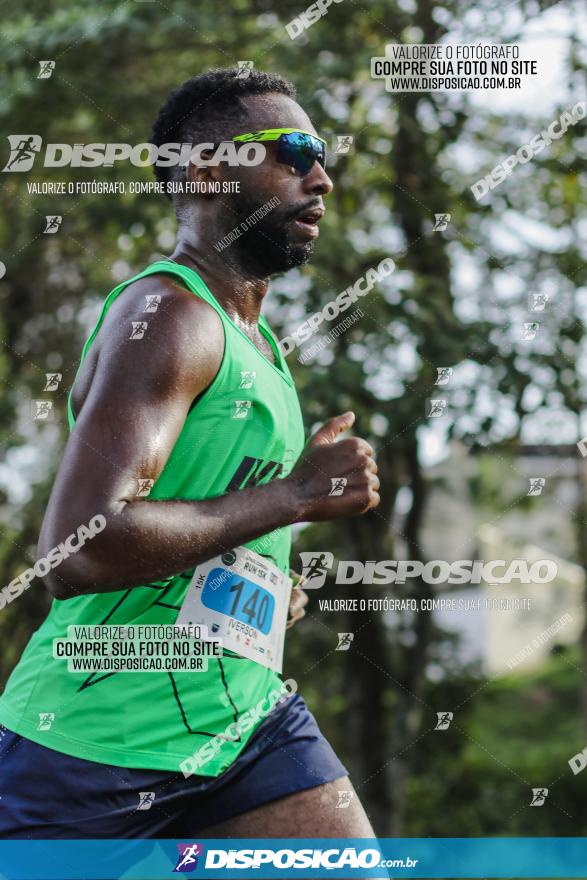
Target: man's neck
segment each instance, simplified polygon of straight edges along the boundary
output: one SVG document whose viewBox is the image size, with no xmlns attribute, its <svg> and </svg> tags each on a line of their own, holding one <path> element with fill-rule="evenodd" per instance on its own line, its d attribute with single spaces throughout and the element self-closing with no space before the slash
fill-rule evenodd
<svg viewBox="0 0 587 880">
<path fill-rule="evenodd" d="M 236 267 L 227 265 L 220 254 L 212 254 L 209 247 L 202 247 L 201 243 L 180 234 L 178 238 L 175 250 L 170 259 L 194 269 L 202 278 L 204 282 L 231 318 L 244 326 L 257 324 L 263 300 L 268 290 L 268 279 L 250 278 Z"/>
</svg>

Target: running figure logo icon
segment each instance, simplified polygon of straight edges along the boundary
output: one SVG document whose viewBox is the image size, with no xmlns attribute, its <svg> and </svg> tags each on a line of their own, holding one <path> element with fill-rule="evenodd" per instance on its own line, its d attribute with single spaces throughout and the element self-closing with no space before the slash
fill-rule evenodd
<svg viewBox="0 0 587 880">
<path fill-rule="evenodd" d="M 537 496 L 541 495 L 541 494 L 546 482 L 545 478 L 533 478 L 529 478 L 530 487 L 527 493 L 527 496 Z"/>
<path fill-rule="evenodd" d="M 453 373 L 453 368 L 449 367 L 437 367 L 437 378 L 434 384 L 438 386 L 444 386 L 448 384 Z"/>
<path fill-rule="evenodd" d="M 52 419 L 53 401 L 49 400 L 32 400 L 32 407 L 33 419 L 37 421 L 44 421 Z"/>
<path fill-rule="evenodd" d="M 449 728 L 453 716 L 453 712 L 437 712 L 437 723 L 434 729 L 437 730 L 445 730 Z"/>
<path fill-rule="evenodd" d="M 138 479 L 138 490 L 136 494 L 137 496 L 144 497 L 148 496 L 153 487 L 154 483 L 154 479 Z"/>
<path fill-rule="evenodd" d="M 28 171 L 32 168 L 35 158 L 41 147 L 42 143 L 42 139 L 40 135 L 8 135 L 11 153 L 7 163 L 3 169 L 4 172 L 21 172 Z"/>
<path fill-rule="evenodd" d="M 139 803 L 136 810 L 149 810 L 154 802 L 155 798 L 155 792 L 139 792 Z"/>
<path fill-rule="evenodd" d="M 333 145 L 333 153 L 341 155 L 348 155 L 354 153 L 354 136 L 350 135 L 346 135 L 335 135 L 335 141 Z"/>
<path fill-rule="evenodd" d="M 56 372 L 54 373 L 46 373 L 46 383 L 43 391 L 51 391 L 58 390 L 62 377 L 61 373 Z"/>
<path fill-rule="evenodd" d="M 338 496 L 342 495 L 347 484 L 347 478 L 340 477 L 338 478 L 331 478 L 331 489 L 328 496 Z"/>
<path fill-rule="evenodd" d="M 445 213 L 435 214 L 435 222 L 432 231 L 445 231 L 450 223 L 451 218 L 451 214 Z"/>
<path fill-rule="evenodd" d="M 43 60 L 39 62 L 40 69 L 37 78 L 40 79 L 45 79 L 51 78 L 53 72 L 57 63 L 53 60 Z"/>
<path fill-rule="evenodd" d="M 240 79 L 246 79 L 250 76 L 250 72 L 254 69 L 254 62 L 250 60 L 239 60 L 237 63 L 237 70 L 236 77 Z"/>
<path fill-rule="evenodd" d="M 426 411 L 427 418 L 439 418 L 445 415 L 448 402 L 448 399 L 439 398 L 426 400 L 427 413 Z"/>
<path fill-rule="evenodd" d="M 532 788 L 532 799 L 529 806 L 540 806 L 544 805 L 547 796 L 549 791 L 547 788 Z"/>
<path fill-rule="evenodd" d="M 46 215 L 46 225 L 44 230 L 44 234 L 55 234 L 59 230 L 62 220 L 62 215 Z"/>
<path fill-rule="evenodd" d="M 132 340 L 142 339 L 144 336 L 148 326 L 148 322 L 144 322 L 131 322 L 133 328 L 129 337 L 128 338 Z"/>
<path fill-rule="evenodd" d="M 55 718 L 55 713 L 49 712 L 39 713 L 39 722 L 37 726 L 37 730 L 45 731 L 50 729 Z"/>
<path fill-rule="evenodd" d="M 326 579 L 327 571 L 333 566 L 333 554 L 329 552 L 315 551 L 317 552 L 303 552 L 299 554 L 302 564 L 303 589 L 317 589 L 323 587 Z"/>
<path fill-rule="evenodd" d="M 237 419 L 242 419 L 247 418 L 251 411 L 252 404 L 252 400 L 234 400 L 235 410 L 233 414 L 232 418 Z"/>
<path fill-rule="evenodd" d="M 338 790 L 337 794 L 338 794 L 337 802 L 334 808 L 344 809 L 349 807 L 354 796 L 354 792 L 351 790 Z"/>
<path fill-rule="evenodd" d="M 347 633 L 338 633 L 338 643 L 335 651 L 347 651 L 350 649 L 352 641 L 354 640 L 354 633 L 349 632 Z"/>
<path fill-rule="evenodd" d="M 178 850 L 178 862 L 173 871 L 178 872 L 189 873 L 195 871 L 198 863 L 198 858 L 203 855 L 203 845 L 195 843 L 183 843 L 177 844 Z"/>
<path fill-rule="evenodd" d="M 153 313 L 157 311 L 158 307 L 161 302 L 161 295 L 145 295 L 146 304 L 144 312 Z"/>
<path fill-rule="evenodd" d="M 530 294 L 530 311 L 544 311 L 549 298 L 549 294 L 540 293 L 538 294 Z"/>
</svg>

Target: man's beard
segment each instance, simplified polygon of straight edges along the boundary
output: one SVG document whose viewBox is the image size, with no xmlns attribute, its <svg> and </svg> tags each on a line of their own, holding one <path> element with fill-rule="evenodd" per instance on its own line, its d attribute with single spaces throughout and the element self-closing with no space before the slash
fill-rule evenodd
<svg viewBox="0 0 587 880">
<path fill-rule="evenodd" d="M 232 203 L 231 228 L 243 233 L 222 253 L 228 263 L 234 267 L 244 269 L 248 275 L 257 278 L 263 278 L 282 273 L 292 268 L 306 263 L 312 256 L 314 249 L 314 241 L 298 242 L 292 240 L 292 221 L 298 209 L 294 209 L 290 214 L 279 212 L 279 207 L 270 209 L 264 217 L 257 219 L 254 215 L 264 204 L 241 194 L 234 194 Z"/>
</svg>

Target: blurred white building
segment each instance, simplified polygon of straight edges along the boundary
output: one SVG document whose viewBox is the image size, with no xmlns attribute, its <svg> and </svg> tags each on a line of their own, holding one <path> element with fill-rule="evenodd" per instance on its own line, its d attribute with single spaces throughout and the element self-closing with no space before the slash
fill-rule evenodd
<svg viewBox="0 0 587 880">
<path fill-rule="evenodd" d="M 485 635 L 483 657 L 484 669 L 489 676 L 496 676 L 518 671 L 524 672 L 543 663 L 555 646 L 574 644 L 579 640 L 584 623 L 585 579 L 583 568 L 560 558 L 532 544 L 516 545 L 498 528 L 485 524 L 479 531 L 481 559 L 503 559 L 509 562 L 515 559 L 525 559 L 529 565 L 546 558 L 556 563 L 557 573 L 552 582 L 544 583 L 522 584 L 518 581 L 495 585 L 483 584 L 481 594 L 483 598 L 513 600 L 526 598 L 530 607 L 516 610 L 502 610 L 491 608 L 484 612 Z"/>
<path fill-rule="evenodd" d="M 458 633 L 461 638 L 461 654 L 464 660 L 480 662 L 487 675 L 494 676 L 522 673 L 543 663 L 555 647 L 577 643 L 584 625 L 585 577 L 583 568 L 572 560 L 576 553 L 576 511 L 580 491 L 579 468 L 581 464 L 574 446 L 521 446 L 515 454 L 494 448 L 474 453 L 461 443 L 453 441 L 449 445 L 450 453 L 444 461 L 426 470 L 429 495 L 422 535 L 422 543 L 426 558 L 453 562 L 461 559 L 502 560 L 526 559 L 529 565 L 540 559 L 550 559 L 557 565 L 557 575 L 551 583 L 521 584 L 519 580 L 493 586 L 488 584 L 455 590 L 448 585 L 436 587 L 438 594 L 467 599 L 528 599 L 530 607 L 516 610 L 481 609 L 457 611 L 445 610 L 436 613 L 436 620 L 443 628 Z M 536 477 L 545 482 L 538 496 L 527 496 L 531 483 Z M 397 533 L 401 535 L 402 519 L 398 516 Z M 398 542 L 398 554 L 402 551 L 400 538 Z"/>
</svg>

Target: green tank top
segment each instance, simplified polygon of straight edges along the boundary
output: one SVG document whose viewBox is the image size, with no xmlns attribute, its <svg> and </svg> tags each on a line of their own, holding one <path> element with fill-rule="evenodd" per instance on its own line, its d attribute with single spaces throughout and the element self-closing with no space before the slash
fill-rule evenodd
<svg viewBox="0 0 587 880">
<path fill-rule="evenodd" d="M 252 709 L 282 685 L 276 673 L 250 660 L 231 655 L 208 659 L 208 671 L 89 673 L 68 673 L 66 661 L 52 659 L 52 639 L 66 636 L 68 625 L 174 624 L 193 574 L 193 569 L 160 581 L 124 590 L 53 601 L 47 619 L 32 636 L 0 699 L 0 722 L 10 730 L 54 750 L 96 762 L 125 767 L 179 771 L 179 764 L 248 712 L 238 740 L 224 742 L 221 749 L 196 772 L 215 777 L 232 764 L 262 720 Z M 268 340 L 275 355 L 275 366 L 267 359 L 229 317 L 194 270 L 162 259 L 113 289 L 105 301 L 98 323 L 82 350 L 83 361 L 111 304 L 133 280 L 160 273 L 174 274 L 183 285 L 214 308 L 222 322 L 226 341 L 222 364 L 213 382 L 190 410 L 165 467 L 149 493 L 149 499 L 207 499 L 286 476 L 298 458 L 304 445 L 302 416 L 291 374 L 265 319 L 260 316 L 259 327 Z M 285 526 L 246 545 L 288 572 L 291 541 L 291 529 Z M 75 418 L 68 400 L 70 430 L 74 428 Z M 148 331 L 143 341 L 133 340 L 132 345 L 148 344 Z"/>
</svg>

